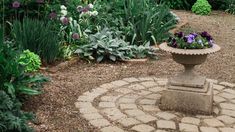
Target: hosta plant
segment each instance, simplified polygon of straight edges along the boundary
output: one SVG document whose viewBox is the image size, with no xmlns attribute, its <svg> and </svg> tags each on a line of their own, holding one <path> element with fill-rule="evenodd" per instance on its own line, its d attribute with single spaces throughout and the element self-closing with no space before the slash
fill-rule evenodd
<svg viewBox="0 0 235 132">
<path fill-rule="evenodd" d="M 185 34 L 182 32 L 175 33 L 174 37 L 170 37 L 169 39 L 168 46 L 175 47 L 173 48 L 188 49 L 200 49 L 211 48 L 213 46 L 214 42 L 212 36 L 208 33 L 204 31 L 204 32 L 199 33 L 195 33 Z"/>
</svg>

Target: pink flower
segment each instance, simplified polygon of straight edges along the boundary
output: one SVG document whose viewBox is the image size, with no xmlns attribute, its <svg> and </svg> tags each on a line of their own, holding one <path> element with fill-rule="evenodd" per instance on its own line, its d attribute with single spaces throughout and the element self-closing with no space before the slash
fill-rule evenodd
<svg viewBox="0 0 235 132">
<path fill-rule="evenodd" d="M 51 19 L 55 19 L 57 16 L 56 12 L 51 12 L 49 15 L 50 20 Z"/>
<path fill-rule="evenodd" d="M 60 18 L 60 20 L 64 25 L 68 25 L 69 23 L 69 19 L 68 18 L 63 16 L 63 17 Z"/>
<path fill-rule="evenodd" d="M 72 38 L 76 40 L 80 38 L 79 34 L 77 33 L 73 33 L 72 36 Z"/>
<path fill-rule="evenodd" d="M 20 7 L 20 3 L 18 1 L 14 1 L 12 4 L 12 7 L 15 8 L 19 8 Z"/>
<path fill-rule="evenodd" d="M 44 2 L 44 0 L 37 0 L 35 1 L 39 4 L 43 4 Z"/>
</svg>

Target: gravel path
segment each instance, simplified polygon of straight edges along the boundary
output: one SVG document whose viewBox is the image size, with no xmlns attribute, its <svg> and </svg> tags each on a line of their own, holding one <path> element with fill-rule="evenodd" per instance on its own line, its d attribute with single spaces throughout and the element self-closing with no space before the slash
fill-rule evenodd
<svg viewBox="0 0 235 132">
<path fill-rule="evenodd" d="M 109 63 L 95 64 L 91 64 L 80 61 L 77 64 L 55 73 L 44 73 L 51 77 L 52 81 L 44 86 L 44 94 L 30 99 L 25 105 L 25 109 L 35 112 L 38 120 L 32 124 L 36 130 L 41 132 L 45 131 L 56 132 L 62 132 L 67 131 L 76 132 L 80 130 L 87 132 L 93 132 L 94 128 L 79 114 L 78 109 L 75 108 L 74 104 L 79 96 L 88 90 L 90 90 L 102 84 L 128 77 L 136 77 L 155 76 L 159 78 L 163 78 L 174 75 L 183 70 L 183 67 L 173 61 L 169 54 L 159 52 L 159 61 L 150 61 L 143 63 L 130 64 L 128 63 L 117 63 L 113 64 Z M 182 17 L 187 17 L 189 24 L 193 29 L 203 31 L 205 30 L 209 32 L 214 36 L 216 43 L 222 47 L 221 51 L 213 55 L 210 55 L 205 63 L 197 67 L 197 71 L 202 74 L 208 76 L 206 77 L 222 81 L 231 82 L 235 83 L 235 72 L 234 68 L 235 62 L 235 58 L 234 54 L 235 48 L 235 40 L 234 36 L 235 30 L 235 16 L 230 15 L 219 12 L 214 12 L 209 16 L 199 16 L 183 11 L 176 11 L 177 14 Z"/>
</svg>

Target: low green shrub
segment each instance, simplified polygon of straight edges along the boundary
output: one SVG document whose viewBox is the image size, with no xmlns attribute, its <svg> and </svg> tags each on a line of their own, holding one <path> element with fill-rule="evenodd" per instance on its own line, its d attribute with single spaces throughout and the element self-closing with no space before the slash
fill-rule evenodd
<svg viewBox="0 0 235 132">
<path fill-rule="evenodd" d="M 192 12 L 196 13 L 194 14 L 202 15 L 206 15 L 210 14 L 212 6 L 211 8 L 211 6 L 208 2 L 207 0 L 197 0 L 196 2 L 192 7 Z"/>
<path fill-rule="evenodd" d="M 90 43 L 79 47 L 75 52 L 76 53 L 81 57 L 90 60 L 95 60 L 99 62 L 106 60 L 116 61 L 119 60 L 127 60 L 133 58 L 140 58 L 151 57 L 155 56 L 155 50 L 153 50 L 149 45 L 151 44 L 147 43 L 146 45 L 136 46 L 138 45 L 130 45 L 122 39 L 121 38 L 120 34 L 116 31 L 114 32 L 108 29 L 109 28 L 104 28 L 104 29 L 97 33 L 89 36 L 90 40 Z"/>
<path fill-rule="evenodd" d="M 13 22 L 12 34 L 14 38 L 16 46 L 24 50 L 28 49 L 33 52 L 40 56 L 43 62 L 48 63 L 54 62 L 59 52 L 59 47 L 60 47 L 58 39 L 58 34 L 51 30 L 51 25 L 38 20 L 34 20 L 26 18 L 21 21 L 23 22 L 17 21 Z"/>
<path fill-rule="evenodd" d="M 41 63 L 40 57 L 36 54 L 28 50 L 24 50 L 23 53 L 20 54 L 20 57 L 18 61 L 19 63 L 20 64 L 24 66 L 25 66 L 25 72 L 33 72 L 37 71 L 40 67 Z"/>
</svg>

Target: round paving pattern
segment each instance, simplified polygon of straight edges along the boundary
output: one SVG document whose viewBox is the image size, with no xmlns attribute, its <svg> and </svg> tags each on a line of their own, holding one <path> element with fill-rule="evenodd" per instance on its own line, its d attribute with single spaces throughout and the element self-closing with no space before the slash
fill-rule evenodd
<svg viewBox="0 0 235 132">
<path fill-rule="evenodd" d="M 165 86 L 168 79 L 152 77 L 146 77 L 144 78 L 128 78 L 104 84 L 98 87 L 84 93 L 80 96 L 75 104 L 76 108 L 78 108 L 81 116 L 87 120 L 92 125 L 97 128 L 97 131 L 106 132 L 235 132 L 235 88 L 235 84 L 224 82 L 219 82 L 216 80 L 208 79 L 208 81 L 213 82 L 214 88 L 214 98 L 213 115 L 193 115 L 172 111 L 161 111 L 158 106 L 162 92 L 166 89 Z"/>
</svg>

